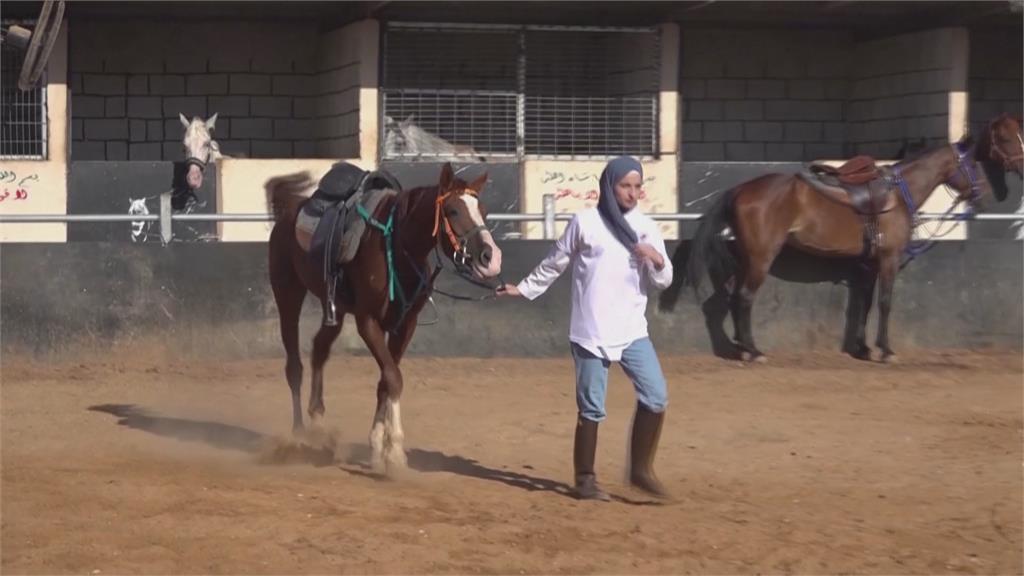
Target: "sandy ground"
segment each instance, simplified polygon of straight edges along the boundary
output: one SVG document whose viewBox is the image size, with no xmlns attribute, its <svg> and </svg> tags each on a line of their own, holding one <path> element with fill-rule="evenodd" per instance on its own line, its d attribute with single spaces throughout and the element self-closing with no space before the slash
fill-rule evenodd
<svg viewBox="0 0 1024 576">
<path fill-rule="evenodd" d="M 1018 353 L 903 351 L 901 365 L 864 364 L 836 354 L 775 356 L 768 366 L 746 366 L 705 356 L 663 358 L 672 400 L 656 468 L 677 499 L 667 504 L 655 504 L 622 483 L 626 440 L 633 404 L 631 387 L 617 368 L 612 373 L 608 420 L 601 428 L 598 475 L 618 500 L 611 503 L 579 502 L 567 496 L 574 420 L 571 360 L 409 358 L 402 406 L 411 470 L 398 481 L 375 478 L 365 468 L 377 369 L 370 358 L 337 356 L 328 364 L 325 425 L 299 445 L 290 440 L 290 401 L 280 360 L 218 363 L 147 364 L 145 355 L 47 366 L 10 356 L 2 362 L 2 570 L 4 574 L 369 573 L 916 573 L 1021 574 L 1022 566 L 1022 364 Z"/>
</svg>

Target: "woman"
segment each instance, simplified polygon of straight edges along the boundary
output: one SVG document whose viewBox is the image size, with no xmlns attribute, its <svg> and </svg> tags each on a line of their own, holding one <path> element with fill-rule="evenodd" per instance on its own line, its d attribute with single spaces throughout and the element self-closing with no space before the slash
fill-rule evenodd
<svg viewBox="0 0 1024 576">
<path fill-rule="evenodd" d="M 600 196 L 597 208 L 577 213 L 550 252 L 534 271 L 517 285 L 507 284 L 498 290 L 501 295 L 537 299 L 571 264 L 572 268 L 572 307 L 569 339 L 576 372 L 576 396 L 578 412 L 574 449 L 575 488 L 579 499 L 610 500 L 597 483 L 594 466 L 599 422 L 604 421 L 608 368 L 611 362 L 619 362 L 635 387 L 638 399 L 630 446 L 630 481 L 634 486 L 660 497 L 668 497 L 665 489 L 653 472 L 653 463 L 667 403 L 666 383 L 656 354 L 647 332 L 646 310 L 648 285 L 661 290 L 671 285 L 673 270 L 656 223 L 637 209 L 643 181 L 643 167 L 632 157 L 618 157 L 609 162 L 600 176 Z"/>
</svg>

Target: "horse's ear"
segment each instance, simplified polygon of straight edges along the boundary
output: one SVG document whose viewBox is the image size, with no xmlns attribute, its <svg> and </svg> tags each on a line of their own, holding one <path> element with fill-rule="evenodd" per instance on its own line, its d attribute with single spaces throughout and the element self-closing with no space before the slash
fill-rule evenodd
<svg viewBox="0 0 1024 576">
<path fill-rule="evenodd" d="M 469 185 L 468 183 L 468 188 L 478 193 L 482 191 L 488 179 L 488 174 L 485 172 L 479 177 L 473 181 Z"/>
<path fill-rule="evenodd" d="M 208 119 L 207 119 L 205 123 L 207 130 L 212 132 L 215 128 L 215 124 L 219 113 L 215 113 Z"/>
<path fill-rule="evenodd" d="M 454 173 L 450 162 L 446 162 L 442 168 L 440 179 L 440 189 L 443 191 L 449 189 L 454 179 Z"/>
<path fill-rule="evenodd" d="M 179 117 L 182 124 L 184 128 L 188 129 L 190 125 L 190 123 L 184 114 L 179 112 Z"/>
</svg>

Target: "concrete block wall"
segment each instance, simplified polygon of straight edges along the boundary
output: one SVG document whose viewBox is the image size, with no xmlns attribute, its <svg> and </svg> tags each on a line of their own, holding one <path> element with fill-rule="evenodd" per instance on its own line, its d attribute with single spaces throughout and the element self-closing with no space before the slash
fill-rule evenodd
<svg viewBox="0 0 1024 576">
<path fill-rule="evenodd" d="M 967 34 L 965 29 L 945 28 L 878 39 L 857 44 L 854 50 L 851 69 L 851 89 L 848 112 L 848 135 L 853 153 L 870 155 L 880 158 L 894 158 L 904 144 L 924 138 L 926 147 L 949 141 L 950 129 L 951 108 L 950 92 L 965 91 L 966 69 L 958 63 L 967 49 Z"/>
<path fill-rule="evenodd" d="M 647 34 L 619 34 L 604 35 L 605 43 L 604 49 L 606 53 L 604 60 L 609 66 L 605 73 L 607 77 L 607 93 L 614 96 L 641 96 L 659 88 L 658 75 L 659 69 L 651 65 L 664 57 L 659 54 L 659 46 L 662 40 L 657 33 Z"/>
<path fill-rule="evenodd" d="M 845 104 L 850 84 L 847 78 L 847 63 L 854 41 L 848 34 L 834 31 L 726 30 L 684 29 L 681 33 L 680 91 L 682 99 L 682 155 L 684 161 L 797 161 L 843 157 L 846 139 Z"/>
<path fill-rule="evenodd" d="M 323 34 L 317 44 L 317 63 L 315 79 L 317 94 L 312 110 L 316 120 L 314 130 L 316 157 L 351 158 L 360 156 L 360 70 L 362 65 L 360 47 L 361 39 L 359 33 L 365 24 L 357 23 Z"/>
<path fill-rule="evenodd" d="M 214 135 L 225 154 L 260 158 L 283 157 L 308 157 L 315 154 L 314 133 L 318 88 L 316 23 L 212 22 L 155 22 L 149 21 L 103 22 L 76 21 L 70 33 L 70 63 L 72 160 L 180 160 L 182 155 L 181 140 L 184 131 L 178 119 L 179 112 L 191 117 L 219 114 Z"/>
<path fill-rule="evenodd" d="M 969 81 L 969 116 L 971 132 L 977 133 L 994 117 L 1003 112 L 1020 115 L 1024 110 L 1024 85 L 1022 85 L 1022 70 L 1024 63 L 1021 47 L 1024 43 L 1020 30 L 999 30 L 987 29 L 985 30 L 972 30 L 970 36 Z"/>
</svg>

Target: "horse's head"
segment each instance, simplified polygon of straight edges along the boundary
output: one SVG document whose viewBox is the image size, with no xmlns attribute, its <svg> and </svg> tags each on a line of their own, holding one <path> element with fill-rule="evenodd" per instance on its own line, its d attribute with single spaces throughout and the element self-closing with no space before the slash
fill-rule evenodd
<svg viewBox="0 0 1024 576">
<path fill-rule="evenodd" d="M 954 164 L 948 169 L 944 183 L 956 191 L 958 201 L 967 202 L 973 206 L 978 205 L 985 197 L 994 195 L 990 180 L 978 169 L 979 149 L 972 136 L 966 135 L 957 142 L 951 145 Z"/>
<path fill-rule="evenodd" d="M 185 129 L 185 133 L 182 141 L 188 170 L 186 174 L 186 182 L 190 190 L 198 189 L 202 184 L 204 171 L 207 164 L 221 157 L 218 144 L 212 137 L 217 117 L 215 112 L 207 121 L 195 116 L 190 122 L 183 114 L 179 114 L 180 120 Z"/>
<path fill-rule="evenodd" d="M 1024 140 L 1021 133 L 1021 118 L 1004 113 L 989 122 L 979 136 L 977 156 L 992 187 L 996 201 L 1004 201 L 1008 192 L 1005 177 L 1006 172 L 1015 172 L 1024 179 Z"/>
<path fill-rule="evenodd" d="M 432 156 L 464 156 L 472 160 L 485 161 L 484 157 L 477 152 L 472 146 L 463 144 L 456 144 L 428 131 L 415 123 L 415 116 L 411 114 L 405 119 L 399 122 L 389 116 L 384 115 L 384 150 L 387 155 L 415 155 L 422 154 Z"/>
<path fill-rule="evenodd" d="M 402 154 L 408 152 L 408 143 L 403 130 L 403 123 L 399 123 L 389 116 L 384 115 L 384 149 L 387 154 Z"/>
<path fill-rule="evenodd" d="M 499 276 L 501 269 L 501 252 L 485 224 L 486 210 L 479 200 L 479 196 L 489 176 L 485 173 L 469 184 L 456 177 L 450 163 L 446 163 L 441 171 L 435 215 L 434 234 L 440 234 L 442 227 L 445 232 L 439 240 L 456 265 L 462 268 L 469 268 L 474 276 L 479 279 L 489 279 Z"/>
<path fill-rule="evenodd" d="M 1008 172 L 1013 171 L 1024 179 L 1024 137 L 1022 137 L 1022 122 L 1021 117 L 1003 113 L 989 123 L 987 131 L 987 141 L 989 152 L 989 158 L 1002 164 L 1004 171 Z"/>
</svg>

